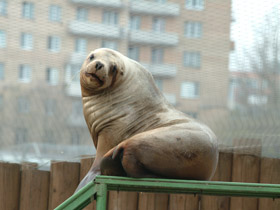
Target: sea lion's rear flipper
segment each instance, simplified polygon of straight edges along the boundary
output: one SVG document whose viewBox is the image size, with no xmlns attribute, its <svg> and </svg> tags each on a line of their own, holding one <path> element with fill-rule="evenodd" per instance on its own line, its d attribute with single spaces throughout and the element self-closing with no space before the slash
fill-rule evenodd
<svg viewBox="0 0 280 210">
<path fill-rule="evenodd" d="M 102 175 L 119 176 L 127 176 L 127 175 L 123 168 L 122 163 L 123 149 L 116 146 L 116 147 L 112 149 L 107 153 L 104 156 L 101 161 L 100 166 L 101 173 Z"/>
</svg>

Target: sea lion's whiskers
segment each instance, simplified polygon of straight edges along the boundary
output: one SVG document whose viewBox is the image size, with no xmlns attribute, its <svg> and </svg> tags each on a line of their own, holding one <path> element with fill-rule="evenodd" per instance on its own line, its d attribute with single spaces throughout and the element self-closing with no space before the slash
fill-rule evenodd
<svg viewBox="0 0 280 210">
<path fill-rule="evenodd" d="M 71 76 L 70 78 L 70 82 L 74 82 L 75 77 L 78 77 L 79 73 L 80 75 L 81 69 L 80 69 L 77 71 L 72 75 L 72 71 L 70 72 Z M 79 81 L 79 78 L 78 79 Z"/>
</svg>

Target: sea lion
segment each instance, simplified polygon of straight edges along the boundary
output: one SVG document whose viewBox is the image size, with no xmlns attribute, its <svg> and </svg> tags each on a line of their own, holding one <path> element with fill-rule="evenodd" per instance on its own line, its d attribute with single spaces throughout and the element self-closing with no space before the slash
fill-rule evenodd
<svg viewBox="0 0 280 210">
<path fill-rule="evenodd" d="M 84 116 L 92 138 L 97 151 L 95 160 L 88 173 L 78 186 L 77 190 L 95 178 L 97 174 L 136 177 L 152 177 L 182 179 L 209 180 L 214 174 L 218 159 L 218 149 L 217 138 L 210 128 L 179 111 L 169 104 L 156 86 L 150 72 L 137 62 L 111 49 L 101 48 L 93 51 L 88 55 L 80 70 L 80 78 Z"/>
</svg>

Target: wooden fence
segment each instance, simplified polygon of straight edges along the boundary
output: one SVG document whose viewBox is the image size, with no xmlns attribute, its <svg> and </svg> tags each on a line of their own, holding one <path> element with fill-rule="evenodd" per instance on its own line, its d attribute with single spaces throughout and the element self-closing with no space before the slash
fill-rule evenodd
<svg viewBox="0 0 280 210">
<path fill-rule="evenodd" d="M 25 163 L 21 164 L 6 163 L 0 162 L 0 210 L 42 210 L 53 209 L 71 195 L 76 188 L 79 182 L 87 172 L 93 162 L 93 158 L 83 158 L 80 163 L 68 162 L 52 162 L 50 171 L 41 171 L 36 169 L 33 164 Z M 145 193 L 123 192 L 109 192 L 108 209 L 111 210 L 280 210 L 280 200 L 249 198 L 205 196 L 176 194 L 176 195 Z M 227 153 L 221 152 L 219 158 L 219 163 L 215 174 L 212 180 L 219 181 L 249 182 L 260 183 L 271 183 L 280 184 L 280 159 L 264 158 L 250 154 Z M 84 209 L 89 210 L 95 209 L 95 202 Z"/>
</svg>

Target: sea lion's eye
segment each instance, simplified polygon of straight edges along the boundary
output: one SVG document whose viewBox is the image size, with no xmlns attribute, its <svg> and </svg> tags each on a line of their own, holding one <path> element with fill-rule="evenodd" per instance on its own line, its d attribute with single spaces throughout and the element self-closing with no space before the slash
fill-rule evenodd
<svg viewBox="0 0 280 210">
<path fill-rule="evenodd" d="M 115 74 L 117 70 L 117 66 L 115 65 L 114 64 L 111 68 L 111 72 L 114 74 Z"/>
<path fill-rule="evenodd" d="M 91 54 L 89 58 L 89 59 L 91 62 L 94 58 L 94 54 Z"/>
</svg>

